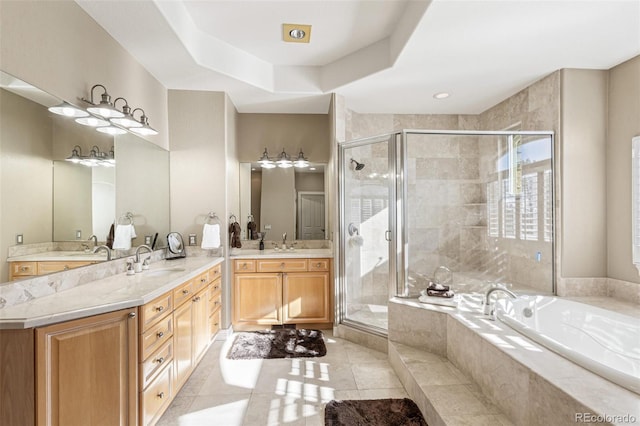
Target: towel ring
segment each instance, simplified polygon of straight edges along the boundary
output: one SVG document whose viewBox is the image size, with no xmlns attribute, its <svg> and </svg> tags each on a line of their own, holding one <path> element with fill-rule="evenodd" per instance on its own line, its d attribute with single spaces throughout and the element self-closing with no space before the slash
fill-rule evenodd
<svg viewBox="0 0 640 426">
<path fill-rule="evenodd" d="M 219 224 L 220 222 L 218 217 L 215 212 L 209 212 L 208 214 L 205 222 L 208 224 Z"/>
<path fill-rule="evenodd" d="M 229 218 L 229 221 L 233 223 L 237 222 L 237 219 L 235 215 L 233 214 L 231 214 Z"/>
<path fill-rule="evenodd" d="M 129 225 L 133 224 L 133 215 L 131 212 L 127 212 L 126 214 L 121 215 L 118 219 L 117 224 L 122 225 Z M 121 223 L 125 220 L 129 221 L 127 222 L 129 223 Z"/>
</svg>

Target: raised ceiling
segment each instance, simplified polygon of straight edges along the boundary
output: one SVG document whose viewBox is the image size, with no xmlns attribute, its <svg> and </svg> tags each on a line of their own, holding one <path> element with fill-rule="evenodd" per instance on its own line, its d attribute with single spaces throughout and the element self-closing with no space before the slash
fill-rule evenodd
<svg viewBox="0 0 640 426">
<path fill-rule="evenodd" d="M 477 114 L 548 74 L 561 68 L 607 69 L 640 54 L 640 0 L 524 1 L 445 0 L 437 1 L 377 0 L 217 1 L 127 1 L 117 2 L 77 0 L 81 7 L 164 85 L 170 89 L 226 91 L 240 112 L 327 113 L 331 92 L 343 95 L 348 108 L 360 113 Z M 283 43 L 282 23 L 311 24 L 311 43 Z M 446 91 L 452 95 L 444 100 L 435 100 L 433 94 Z"/>
</svg>

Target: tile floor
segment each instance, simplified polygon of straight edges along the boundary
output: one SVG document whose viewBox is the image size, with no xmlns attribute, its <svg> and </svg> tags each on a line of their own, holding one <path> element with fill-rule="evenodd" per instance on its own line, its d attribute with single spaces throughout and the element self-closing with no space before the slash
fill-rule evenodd
<svg viewBox="0 0 640 426">
<path fill-rule="evenodd" d="M 327 355 L 319 358 L 305 358 L 258 360 L 228 360 L 226 355 L 233 340 L 214 342 L 199 365 L 158 423 L 159 426 L 189 426 L 212 425 L 227 426 L 308 425 L 319 426 L 324 425 L 324 404 L 333 399 L 367 399 L 408 397 L 385 354 L 332 336 L 331 330 L 323 330 L 327 347 Z"/>
</svg>

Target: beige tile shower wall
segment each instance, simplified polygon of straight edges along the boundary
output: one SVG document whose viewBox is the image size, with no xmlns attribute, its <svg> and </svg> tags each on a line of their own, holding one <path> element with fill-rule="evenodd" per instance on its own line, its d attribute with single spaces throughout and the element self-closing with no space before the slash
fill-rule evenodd
<svg viewBox="0 0 640 426">
<path fill-rule="evenodd" d="M 607 161 L 606 186 L 607 221 L 608 277 L 611 278 L 640 284 L 640 277 L 637 269 L 633 266 L 631 246 L 632 242 L 631 199 L 631 138 L 640 135 L 640 55 L 611 69 L 609 75 L 609 102 L 606 157 Z"/>
</svg>

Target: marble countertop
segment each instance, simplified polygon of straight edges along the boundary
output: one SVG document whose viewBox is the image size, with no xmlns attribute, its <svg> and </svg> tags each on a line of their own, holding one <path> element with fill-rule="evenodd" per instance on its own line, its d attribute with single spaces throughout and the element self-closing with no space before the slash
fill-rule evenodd
<svg viewBox="0 0 640 426">
<path fill-rule="evenodd" d="M 150 269 L 130 276 L 122 273 L 98 280 L 50 295 L 34 299 L 30 301 L 0 309 L 0 329 L 21 329 L 41 326 L 142 305 L 158 297 L 208 269 L 222 262 L 224 258 L 198 257 L 192 257 L 181 259 L 155 262 L 150 265 Z"/>
<path fill-rule="evenodd" d="M 236 259 L 248 259 L 271 258 L 333 258 L 333 253 L 331 249 L 301 249 L 287 250 L 277 249 L 279 250 L 271 249 L 260 250 L 252 249 L 232 249 L 229 254 L 230 257 Z"/>
<path fill-rule="evenodd" d="M 23 262 L 28 261 L 107 261 L 107 256 L 105 252 L 100 252 L 96 253 L 80 251 L 50 251 L 40 253 L 17 256 L 7 258 L 7 262 L 15 262 L 19 261 Z"/>
</svg>

